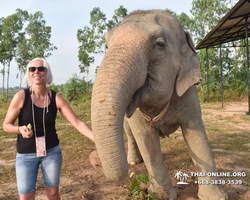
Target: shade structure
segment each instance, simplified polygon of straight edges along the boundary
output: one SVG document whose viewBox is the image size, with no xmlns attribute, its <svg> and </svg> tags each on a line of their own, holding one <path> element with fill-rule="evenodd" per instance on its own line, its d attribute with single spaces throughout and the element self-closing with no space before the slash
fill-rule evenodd
<svg viewBox="0 0 250 200">
<path fill-rule="evenodd" d="M 247 25 L 249 25 L 250 23 L 250 0 L 239 0 L 239 2 L 222 18 L 216 26 L 216 27 L 211 30 L 205 37 L 196 47 L 196 49 L 200 49 L 218 46 L 221 44 L 230 42 L 235 41 L 246 38 L 246 23 L 245 21 L 247 17 Z M 248 32 L 250 32 L 250 26 L 248 26 Z"/>
</svg>

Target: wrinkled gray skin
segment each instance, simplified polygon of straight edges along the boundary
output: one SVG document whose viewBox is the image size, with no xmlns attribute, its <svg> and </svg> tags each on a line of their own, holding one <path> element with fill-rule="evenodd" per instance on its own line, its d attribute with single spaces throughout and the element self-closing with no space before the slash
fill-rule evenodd
<svg viewBox="0 0 250 200">
<path fill-rule="evenodd" d="M 150 177 L 150 186 L 148 191 L 163 199 L 176 199 L 177 197 L 162 157 L 160 143 L 160 136 L 167 136 L 172 133 L 179 127 L 181 127 L 183 135 L 193 161 L 198 172 L 215 172 L 216 168 L 206 134 L 201 116 L 201 112 L 195 84 L 200 81 L 200 67 L 194 51 L 194 46 L 189 34 L 184 32 L 179 22 L 167 12 L 158 10 L 150 11 L 136 11 L 127 16 L 117 28 L 108 32 L 106 38 L 108 48 L 97 74 L 92 95 L 92 125 L 96 146 L 102 165 L 105 176 L 113 180 L 120 180 L 128 175 L 128 163 L 135 164 L 144 161 Z M 219 185 L 199 185 L 199 198 L 203 200 L 213 200 L 228 199 L 224 191 Z M 150 149 L 149 122 L 145 120 L 136 108 L 138 108 L 152 118 L 158 115 L 166 106 L 169 100 L 171 101 L 167 111 L 159 121 L 153 123 L 152 128 L 151 144 L 152 148 L 151 157 L 149 153 Z M 128 140 L 128 158 L 126 155 L 123 137 L 123 127 L 127 134 Z M 210 180 L 210 177 L 201 177 L 202 180 Z"/>
</svg>

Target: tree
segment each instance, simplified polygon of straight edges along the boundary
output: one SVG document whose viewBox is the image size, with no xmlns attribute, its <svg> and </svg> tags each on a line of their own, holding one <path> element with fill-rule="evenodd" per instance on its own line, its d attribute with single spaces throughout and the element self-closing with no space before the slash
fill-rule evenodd
<svg viewBox="0 0 250 200">
<path fill-rule="evenodd" d="M 193 39 L 193 37 L 192 33 L 194 32 L 195 23 L 193 19 L 188 16 L 187 14 L 182 12 L 178 18 L 180 23 L 181 23 L 182 26 L 185 31 L 189 32 Z"/>
<path fill-rule="evenodd" d="M 107 23 L 107 31 L 108 31 L 118 26 L 127 15 L 127 9 L 125 8 L 121 5 L 119 8 L 114 11 L 114 15 L 112 16 L 112 20 L 109 20 Z"/>
<path fill-rule="evenodd" d="M 90 23 L 91 27 L 86 26 L 82 29 L 78 29 L 77 34 L 77 39 L 79 43 L 78 58 L 80 62 L 79 68 L 81 73 L 86 72 L 87 74 L 87 84 L 88 82 L 88 78 L 89 68 L 92 63 L 94 63 L 95 59 L 93 55 L 96 54 L 101 54 L 105 53 L 105 47 L 104 49 L 105 39 L 105 33 L 109 30 L 119 25 L 124 17 L 127 15 L 127 9 L 126 9 L 122 6 L 120 6 L 116 11 L 115 9 L 115 14 L 113 15 L 112 20 L 107 21 L 106 16 L 98 7 L 94 8 L 93 9 L 90 14 Z"/>
<path fill-rule="evenodd" d="M 95 62 L 94 56 L 91 56 L 91 54 L 95 54 L 103 52 L 101 48 L 103 43 L 104 43 L 104 39 L 103 34 L 104 36 L 104 31 L 106 28 L 106 15 L 100 11 L 100 8 L 95 8 L 91 11 L 90 15 L 90 19 L 91 29 L 87 26 L 85 26 L 83 30 L 79 29 L 77 32 L 77 37 L 78 41 L 80 44 L 78 54 L 78 58 L 80 62 L 79 68 L 81 73 L 83 72 L 87 72 L 87 83 L 88 81 L 88 76 L 90 64 Z"/>
<path fill-rule="evenodd" d="M 181 24 L 184 30 L 190 33 L 191 36 L 192 34 L 192 33 L 194 30 L 195 23 L 193 19 L 189 17 L 186 13 L 183 12 L 179 15 L 175 12 L 170 9 L 166 8 L 165 11 L 166 11 L 176 18 Z"/>
<path fill-rule="evenodd" d="M 88 72 L 87 73 L 87 82 L 88 80 L 88 75 L 90 64 L 94 62 L 94 57 L 89 55 L 95 51 L 95 42 L 93 37 L 93 32 L 89 27 L 85 26 L 83 30 L 79 29 L 77 32 L 77 37 L 78 41 L 80 44 L 78 52 L 78 59 L 80 62 L 79 69 L 80 67 L 80 73 Z"/>
<path fill-rule="evenodd" d="M 177 19 L 179 19 L 179 17 L 177 13 L 168 8 L 166 8 L 165 11 L 166 11 Z"/>
<path fill-rule="evenodd" d="M 5 60 L 7 56 L 5 49 L 4 41 L 2 39 L 2 30 L 3 22 L 4 18 L 0 18 L 0 63 L 4 64 L 3 65 L 2 71 L 1 69 L 0 73 L 1 73 L 3 78 L 2 83 L 2 99 L 4 99 L 4 83 L 5 75 L 4 77 L 5 73 L 5 66 L 6 60 Z"/>
<path fill-rule="evenodd" d="M 179 181 L 183 175 L 183 173 L 180 169 L 180 171 L 178 171 L 175 173 L 175 177 L 173 178 L 177 178 Z"/>
<path fill-rule="evenodd" d="M 37 57 L 45 58 L 51 55 L 50 51 L 56 50 L 57 49 L 54 45 L 50 43 L 51 32 L 51 28 L 50 26 L 46 26 L 46 22 L 47 21 L 43 20 L 43 16 L 42 12 L 37 12 L 34 14 L 27 15 L 28 23 L 27 27 L 25 29 L 26 32 L 22 34 L 18 43 L 16 53 L 15 55 L 19 70 L 20 84 L 19 88 L 21 88 L 22 79 L 24 71 L 25 73 L 26 68 L 25 68 L 30 60 Z"/>
<path fill-rule="evenodd" d="M 82 94 L 86 94 L 88 92 L 87 89 L 87 83 L 82 79 L 77 76 L 77 74 L 73 74 L 73 77 L 69 79 L 63 87 L 63 96 L 67 101 L 76 100 L 80 98 Z"/>
<path fill-rule="evenodd" d="M 191 13 L 194 17 L 195 25 L 196 23 L 195 30 L 195 36 L 197 40 L 197 42 L 200 42 L 207 34 L 207 33 L 215 27 L 221 19 L 230 9 L 228 6 L 230 0 L 221 1 L 219 0 L 193 0 L 192 5 Z"/>
<path fill-rule="evenodd" d="M 28 44 L 30 48 L 30 55 L 31 59 L 38 57 L 45 58 L 51 55 L 50 51 L 56 50 L 58 48 L 57 47 L 50 43 L 51 33 L 51 28 L 50 26 L 46 26 L 46 22 L 43 18 L 43 16 L 42 12 L 38 11 L 38 12 L 29 15 L 29 23 L 26 28 L 25 30 L 29 37 L 28 42 Z"/>
<path fill-rule="evenodd" d="M 210 30 L 212 30 L 230 9 L 232 7 L 228 7 L 231 1 L 229 0 L 222 1 L 218 0 L 193 0 L 191 12 L 194 16 L 193 20 L 195 23 L 192 29 L 192 34 L 197 45 L 207 35 Z M 217 49 L 213 48 L 207 50 L 207 54 L 205 49 L 200 50 L 197 55 L 201 66 L 202 75 L 203 79 L 199 85 L 199 91 L 206 92 L 207 86 L 207 81 L 209 84 L 209 89 L 215 91 L 220 88 L 221 74 L 226 77 L 226 73 L 230 70 L 229 66 L 234 64 L 233 60 L 230 58 L 232 49 L 226 50 L 222 48 L 221 54 L 222 58 L 223 68 L 221 72 L 220 66 L 221 68 L 220 61 L 220 55 Z M 207 60 L 206 55 L 208 55 L 208 59 Z M 226 45 L 222 45 L 223 48 Z"/>
<path fill-rule="evenodd" d="M 19 77 L 20 81 L 19 86 L 19 90 L 21 90 L 22 79 L 23 75 L 25 72 L 25 65 L 26 67 L 28 63 L 31 58 L 31 49 L 29 45 L 29 41 L 25 38 L 21 38 L 23 39 L 18 43 L 16 54 L 15 56 L 19 71 Z"/>
<path fill-rule="evenodd" d="M 51 26 L 46 26 L 46 22 L 43 18 L 43 14 L 41 12 L 37 12 L 29 15 L 27 11 L 24 11 L 18 8 L 15 13 L 5 18 L 0 19 L 0 61 L 3 65 L 1 72 L 3 76 L 3 82 L 4 80 L 5 70 L 5 64 L 8 63 L 7 76 L 7 82 L 6 101 L 8 96 L 10 64 L 14 57 L 18 65 L 19 73 L 16 77 L 20 76 L 20 84 L 19 88 L 21 88 L 22 78 L 24 72 L 29 60 L 30 60 L 36 57 L 40 57 L 44 58 L 50 56 L 51 54 L 50 52 L 57 49 L 54 45 L 50 43 L 51 31 Z M 24 28 L 24 24 L 27 24 L 26 28 Z M 4 89 L 4 81 L 2 88 Z M 28 19 L 28 23 L 24 23 L 27 21 Z"/>
<path fill-rule="evenodd" d="M 24 73 L 24 65 L 27 65 L 27 61 L 30 57 L 29 56 L 29 47 L 27 43 L 27 39 L 25 37 L 25 32 L 21 32 L 19 35 L 19 39 L 15 53 L 15 58 L 18 66 L 19 72 L 20 83 L 19 86 L 19 90 L 21 90 L 22 77 L 22 73 Z M 27 11 L 23 11 L 19 13 L 19 17 L 22 19 L 23 23 L 26 22 L 29 16 Z M 17 75 L 18 77 L 18 74 Z"/>
<path fill-rule="evenodd" d="M 8 66 L 7 73 L 7 82 L 6 99 L 7 102 L 8 98 L 8 94 L 9 80 L 10 68 L 10 64 L 12 60 L 15 55 L 15 51 L 17 47 L 18 41 L 22 38 L 23 34 L 21 31 L 23 27 L 23 23 L 26 17 L 26 11 L 22 11 L 21 9 L 17 9 L 15 13 L 3 19 L 2 30 L 2 47 L 0 48 L 4 49 L 5 53 L 3 60 L 7 61 Z M 4 70 L 3 73 L 5 73 Z"/>
</svg>

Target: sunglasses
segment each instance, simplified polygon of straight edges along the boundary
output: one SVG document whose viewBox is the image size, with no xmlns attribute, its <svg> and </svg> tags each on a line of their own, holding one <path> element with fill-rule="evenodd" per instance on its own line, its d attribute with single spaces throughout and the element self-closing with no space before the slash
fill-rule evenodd
<svg viewBox="0 0 250 200">
<path fill-rule="evenodd" d="M 41 72 L 45 71 L 45 67 L 44 66 L 41 66 L 37 67 L 30 67 L 28 68 L 30 72 L 35 72 L 36 70 L 36 69 L 40 72 Z"/>
</svg>

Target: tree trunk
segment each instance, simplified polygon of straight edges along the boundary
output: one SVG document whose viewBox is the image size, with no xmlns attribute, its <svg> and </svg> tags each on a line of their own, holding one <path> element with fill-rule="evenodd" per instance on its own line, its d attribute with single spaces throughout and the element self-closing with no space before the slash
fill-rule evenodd
<svg viewBox="0 0 250 200">
<path fill-rule="evenodd" d="M 22 80 L 22 71 L 20 69 L 20 78 L 19 91 L 21 90 Z"/>
<path fill-rule="evenodd" d="M 3 63 L 3 68 L 2 75 L 3 73 L 2 87 L 2 99 L 4 99 L 4 86 L 5 72 L 5 60 Z"/>
<path fill-rule="evenodd" d="M 9 81 L 10 67 L 10 59 L 9 61 L 7 73 L 7 82 L 6 95 L 6 103 L 8 100 L 8 95 Z"/>
</svg>

